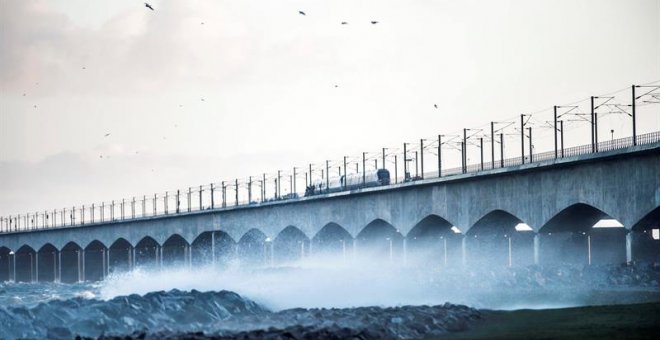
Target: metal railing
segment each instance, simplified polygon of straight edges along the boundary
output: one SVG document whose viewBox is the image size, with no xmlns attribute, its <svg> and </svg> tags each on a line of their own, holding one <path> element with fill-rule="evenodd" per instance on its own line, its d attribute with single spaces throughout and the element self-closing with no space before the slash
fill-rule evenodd
<svg viewBox="0 0 660 340">
<path fill-rule="evenodd" d="M 146 196 L 123 199 L 49 211 L 38 212 L 0 218 L 0 233 L 31 231 L 65 227 L 93 225 L 150 217 L 174 215 L 207 210 L 216 210 L 288 200 L 296 200 L 303 195 L 295 192 L 282 195 L 276 192 L 273 196 L 267 197 L 265 189 L 267 180 L 275 179 L 264 177 L 258 180 L 246 182 L 227 182 L 215 183 Z M 595 145 L 588 144 L 557 150 L 557 158 L 554 150 L 530 155 L 524 155 L 524 163 L 526 164 L 587 154 L 617 150 L 637 145 L 651 144 L 660 142 L 660 131 L 637 135 L 636 145 L 631 137 L 627 137 L 600 142 Z M 523 156 L 473 164 L 462 167 L 442 169 L 440 176 L 437 171 L 423 172 L 423 177 L 419 175 L 411 178 L 401 177 L 391 182 L 413 182 L 423 179 L 452 176 L 465 173 L 474 173 L 486 170 L 516 166 L 523 164 Z M 248 187 L 248 200 L 239 197 L 237 190 Z M 351 186 L 352 190 L 363 186 Z"/>
</svg>

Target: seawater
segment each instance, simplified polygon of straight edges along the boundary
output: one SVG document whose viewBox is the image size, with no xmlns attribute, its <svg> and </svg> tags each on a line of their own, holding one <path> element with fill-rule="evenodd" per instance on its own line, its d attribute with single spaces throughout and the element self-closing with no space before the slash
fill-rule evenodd
<svg viewBox="0 0 660 340">
<path fill-rule="evenodd" d="M 139 269 L 130 272 L 113 274 L 102 282 L 69 284 L 51 283 L 0 283 L 0 338 L 68 338 L 76 334 L 95 337 L 104 334 L 129 334 L 138 330 L 183 332 L 212 330 L 216 332 L 237 331 L 217 322 L 236 316 L 257 316 L 293 308 L 354 308 L 370 306 L 442 305 L 446 302 L 490 309 L 553 308 L 598 304 L 660 301 L 657 283 L 645 287 L 611 286 L 607 284 L 611 270 L 607 268 L 585 272 L 574 269 L 550 269 L 536 268 L 471 271 L 438 267 L 410 268 L 369 263 L 335 264 L 319 261 L 271 268 L 245 269 L 237 266 L 223 269 L 207 266 L 193 268 Z M 251 327 L 260 327 L 258 323 L 252 323 Z"/>
</svg>

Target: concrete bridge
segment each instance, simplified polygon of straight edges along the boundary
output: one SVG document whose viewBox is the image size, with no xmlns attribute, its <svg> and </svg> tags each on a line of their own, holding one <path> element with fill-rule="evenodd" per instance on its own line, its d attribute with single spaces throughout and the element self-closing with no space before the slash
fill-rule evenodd
<svg viewBox="0 0 660 340">
<path fill-rule="evenodd" d="M 384 258 L 393 263 L 412 265 L 419 263 L 438 265 L 491 265 L 511 266 L 558 262 L 583 263 L 622 263 L 628 261 L 658 261 L 660 252 L 660 242 L 657 235 L 660 222 L 660 142 L 615 150 L 540 161 L 533 163 L 390 185 L 288 200 L 91 224 L 30 231 L 0 233 L 0 280 L 69 282 L 102 279 L 111 272 L 141 266 L 225 264 L 238 258 L 243 265 L 269 265 L 311 256 L 366 256 L 370 258 Z M 624 226 L 619 228 L 593 228 L 601 219 L 615 219 Z"/>
</svg>

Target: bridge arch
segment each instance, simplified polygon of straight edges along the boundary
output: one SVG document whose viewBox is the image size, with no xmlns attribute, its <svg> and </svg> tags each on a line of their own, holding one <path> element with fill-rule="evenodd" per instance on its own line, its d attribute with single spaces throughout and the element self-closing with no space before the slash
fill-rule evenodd
<svg viewBox="0 0 660 340">
<path fill-rule="evenodd" d="M 452 223 L 436 214 L 430 214 L 418 221 L 406 235 L 408 263 L 422 265 L 441 265 L 459 264 L 461 257 L 461 245 L 462 235 L 458 229 Z"/>
<path fill-rule="evenodd" d="M 162 245 L 162 264 L 168 266 L 181 266 L 186 264 L 189 254 L 189 244 L 181 235 L 177 234 L 172 234 Z M 157 256 L 160 257 L 161 253 Z"/>
<path fill-rule="evenodd" d="M 642 217 L 632 226 L 630 234 L 631 242 L 632 243 L 631 256 L 633 261 L 638 261 L 655 263 L 660 262 L 660 206 L 659 206 L 647 213 Z"/>
<path fill-rule="evenodd" d="M 316 254 L 327 255 L 333 255 L 340 254 L 344 259 L 351 249 L 353 242 L 353 237 L 344 227 L 334 222 L 329 222 L 322 227 L 312 238 L 310 242 L 315 256 Z"/>
<path fill-rule="evenodd" d="M 252 265 L 252 266 L 265 264 L 270 261 L 270 257 L 272 253 L 272 239 L 266 236 L 260 229 L 252 228 L 245 233 L 239 240 L 237 244 L 237 253 L 240 260 L 241 264 Z"/>
<path fill-rule="evenodd" d="M 159 258 L 159 252 L 160 244 L 156 240 L 149 236 L 146 236 L 135 245 L 134 250 L 134 262 L 136 267 L 148 267 L 157 265 L 157 262 Z"/>
<path fill-rule="evenodd" d="M 0 282 L 9 281 L 12 277 L 12 261 L 10 253 L 12 252 L 10 248 L 4 246 L 0 246 Z"/>
<path fill-rule="evenodd" d="M 34 281 L 35 277 L 36 257 L 36 251 L 32 247 L 27 245 L 23 245 L 15 252 L 16 262 L 16 282 L 30 282 Z"/>
<path fill-rule="evenodd" d="M 132 264 L 132 246 L 130 242 L 123 238 L 118 238 L 120 239 L 115 240 L 108 249 L 108 273 L 118 272 L 122 271 L 126 271 L 130 269 Z"/>
<path fill-rule="evenodd" d="M 106 262 L 107 247 L 100 240 L 93 240 L 85 247 L 84 254 L 84 267 L 83 280 L 99 281 L 105 278 L 107 268 L 106 267 L 107 263 Z"/>
<path fill-rule="evenodd" d="M 58 250 L 55 246 L 50 243 L 47 243 L 40 248 L 37 252 L 38 258 L 36 262 L 37 266 L 37 280 L 45 282 L 54 282 L 57 277 L 57 268 Z"/>
<path fill-rule="evenodd" d="M 216 265 L 227 266 L 236 256 L 236 243 L 232 237 L 226 232 L 217 230 L 218 231 L 211 231 L 203 232 L 194 239 L 191 245 L 192 263 L 196 265 L 211 264 L 215 258 Z"/>
<path fill-rule="evenodd" d="M 600 264 L 607 263 L 622 263 L 626 261 L 626 236 L 627 230 L 607 213 L 591 205 L 584 203 L 576 203 L 566 207 L 553 216 L 539 229 L 540 241 L 540 263 Z M 620 226 L 601 228 L 598 224 L 603 220 L 614 220 Z"/>
<path fill-rule="evenodd" d="M 356 236 L 356 252 L 361 256 L 369 256 L 376 260 L 387 259 L 392 262 L 396 259 L 402 258 L 403 248 L 403 236 L 398 229 L 388 222 L 380 218 L 377 218 L 366 225 Z"/>
<path fill-rule="evenodd" d="M 64 245 L 60 251 L 60 258 L 61 264 L 60 268 L 61 272 L 57 275 L 60 277 L 60 281 L 66 283 L 73 283 L 82 280 L 82 273 L 81 269 L 82 263 L 82 247 L 72 241 Z"/>
<path fill-rule="evenodd" d="M 289 225 L 277 234 L 273 241 L 273 257 L 275 262 L 280 263 L 285 263 L 300 260 L 310 253 L 310 240 L 304 232 L 295 226 Z"/>
<path fill-rule="evenodd" d="M 522 266 L 534 264 L 534 233 L 531 227 L 525 224 L 521 219 L 507 211 L 496 209 L 485 214 L 470 227 L 466 234 L 466 261 L 471 264 L 486 266 Z"/>
</svg>

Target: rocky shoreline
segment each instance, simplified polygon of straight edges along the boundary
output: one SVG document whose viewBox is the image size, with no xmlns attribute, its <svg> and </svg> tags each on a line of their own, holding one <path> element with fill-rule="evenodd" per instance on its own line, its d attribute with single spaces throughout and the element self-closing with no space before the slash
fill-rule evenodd
<svg viewBox="0 0 660 340">
<path fill-rule="evenodd" d="M 273 313 L 230 318 L 217 323 L 210 327 L 211 331 L 186 333 L 164 332 L 150 333 L 146 331 L 135 332 L 131 335 L 111 336 L 102 336 L 97 339 L 279 339 L 384 339 L 388 338 L 409 339 L 417 339 L 429 336 L 438 336 L 467 329 L 469 324 L 481 318 L 481 312 L 473 308 L 446 303 L 440 306 L 409 306 L 385 308 L 377 307 L 368 307 L 337 309 L 291 309 Z"/>
</svg>

